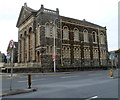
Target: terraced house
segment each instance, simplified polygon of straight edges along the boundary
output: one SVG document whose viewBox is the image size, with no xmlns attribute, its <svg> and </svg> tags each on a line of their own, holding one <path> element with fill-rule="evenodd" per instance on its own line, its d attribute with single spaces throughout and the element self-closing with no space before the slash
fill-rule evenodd
<svg viewBox="0 0 120 100">
<path fill-rule="evenodd" d="M 18 62 L 27 66 L 29 65 L 33 66 L 46 67 L 51 67 L 52 69 L 53 63 L 53 56 L 52 58 L 54 51 L 54 41 L 55 43 L 55 57 L 56 67 L 79 68 L 84 67 L 95 67 L 103 65 L 107 65 L 108 59 L 108 52 L 106 28 L 87 21 L 85 19 L 83 20 L 79 20 L 59 15 L 59 10 L 57 7 L 56 10 L 52 10 L 45 8 L 42 4 L 39 10 L 33 10 L 32 8 L 28 7 L 26 3 L 22 7 L 20 13 L 17 23 L 18 31 Z"/>
</svg>

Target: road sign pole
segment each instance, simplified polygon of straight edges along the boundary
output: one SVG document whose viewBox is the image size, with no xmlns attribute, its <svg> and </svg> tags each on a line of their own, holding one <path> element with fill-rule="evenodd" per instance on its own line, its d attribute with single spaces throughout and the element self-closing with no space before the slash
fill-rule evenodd
<svg viewBox="0 0 120 100">
<path fill-rule="evenodd" d="M 13 43 L 11 50 L 12 48 L 12 59 L 11 72 L 11 77 L 10 86 L 10 90 L 12 90 L 12 84 L 13 76 L 13 72 L 14 60 L 14 41 L 12 41 Z"/>
</svg>

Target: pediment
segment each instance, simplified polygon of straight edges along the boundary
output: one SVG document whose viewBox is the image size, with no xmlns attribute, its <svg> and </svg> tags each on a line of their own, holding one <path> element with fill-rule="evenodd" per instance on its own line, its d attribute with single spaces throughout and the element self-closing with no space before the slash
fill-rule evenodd
<svg viewBox="0 0 120 100">
<path fill-rule="evenodd" d="M 24 24 L 24 22 L 32 13 L 33 12 L 29 10 L 23 6 L 21 9 L 18 19 L 16 27 L 19 27 L 23 22 Z"/>
</svg>

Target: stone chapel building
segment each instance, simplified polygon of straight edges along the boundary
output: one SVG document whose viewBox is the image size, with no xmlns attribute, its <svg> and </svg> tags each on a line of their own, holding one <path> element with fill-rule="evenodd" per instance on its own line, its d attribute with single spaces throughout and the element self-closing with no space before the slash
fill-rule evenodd
<svg viewBox="0 0 120 100">
<path fill-rule="evenodd" d="M 54 48 L 54 35 L 55 37 L 55 44 L 56 60 L 55 58 L 56 63 L 56 67 L 63 67 L 61 66 L 68 67 L 95 67 L 99 66 L 104 65 L 106 66 L 108 61 L 108 52 L 106 27 L 103 27 L 87 21 L 85 19 L 83 20 L 79 20 L 72 18 L 66 17 L 59 15 L 59 9 L 54 10 L 46 9 L 42 4 L 40 10 L 33 10 L 32 8 L 28 7 L 26 3 L 22 6 L 17 23 L 18 33 L 18 63 L 25 65 L 29 65 L 32 64 L 33 66 L 36 65 L 40 67 L 52 67 L 53 65 L 53 60 L 52 56 L 54 51 L 53 46 Z"/>
</svg>

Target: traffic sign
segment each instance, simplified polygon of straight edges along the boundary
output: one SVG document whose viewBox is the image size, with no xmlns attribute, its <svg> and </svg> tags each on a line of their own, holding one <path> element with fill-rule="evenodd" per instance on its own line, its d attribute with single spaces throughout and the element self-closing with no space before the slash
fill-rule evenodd
<svg viewBox="0 0 120 100">
<path fill-rule="evenodd" d="M 10 40 L 10 48 L 13 48 L 14 47 L 14 43 L 13 40 Z"/>
<path fill-rule="evenodd" d="M 111 54 L 110 57 L 111 60 L 115 60 L 113 59 L 115 58 L 113 54 Z"/>
<path fill-rule="evenodd" d="M 56 54 L 52 54 L 52 58 L 55 59 L 56 58 Z"/>
<path fill-rule="evenodd" d="M 10 56 L 6 56 L 7 62 L 11 61 L 10 60 Z"/>
</svg>

